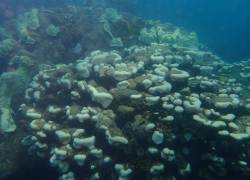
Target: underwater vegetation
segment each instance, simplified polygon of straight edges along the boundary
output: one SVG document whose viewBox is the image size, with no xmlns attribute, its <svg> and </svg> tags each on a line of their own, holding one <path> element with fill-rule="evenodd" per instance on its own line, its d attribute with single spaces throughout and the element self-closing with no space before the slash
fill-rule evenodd
<svg viewBox="0 0 250 180">
<path fill-rule="evenodd" d="M 0 61 L 1 65 L 0 82 L 0 131 L 2 135 L 0 143 L 0 178 L 14 179 L 13 174 L 17 176 L 24 169 L 28 169 L 45 174 L 51 170 L 54 174 L 45 178 L 57 178 L 61 180 L 96 179 L 178 179 L 221 179 L 236 178 L 247 179 L 250 175 L 249 163 L 250 157 L 250 99 L 249 92 L 250 64 L 249 60 L 231 64 L 226 62 L 206 49 L 195 33 L 170 24 L 157 21 L 149 21 L 111 8 L 64 6 L 66 7 L 28 9 L 10 21 L 4 23 L 0 29 Z M 10 148 L 16 151 L 10 152 Z"/>
</svg>

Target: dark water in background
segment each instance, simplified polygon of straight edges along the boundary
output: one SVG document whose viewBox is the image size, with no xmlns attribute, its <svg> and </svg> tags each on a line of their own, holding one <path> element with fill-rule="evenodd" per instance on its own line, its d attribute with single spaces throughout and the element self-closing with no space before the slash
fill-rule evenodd
<svg viewBox="0 0 250 180">
<path fill-rule="evenodd" d="M 127 10 L 145 18 L 160 20 L 164 22 L 170 22 L 178 26 L 180 26 L 190 31 L 195 31 L 198 35 L 202 43 L 203 43 L 212 51 L 227 61 L 236 61 L 250 58 L 250 0 L 93 0 L 101 4 L 105 1 L 107 2 L 108 6 L 115 6 L 115 7 L 126 11 Z M 8 5 L 10 9 L 15 8 L 20 9 L 24 9 L 28 7 L 41 6 L 45 6 L 55 7 L 70 4 L 82 5 L 88 0 L 1 0 L 0 5 L 4 3 Z"/>
<path fill-rule="evenodd" d="M 250 0 L 138 0 L 137 11 L 138 15 L 151 19 L 151 18 L 169 22 L 183 27 L 189 30 L 194 31 L 197 33 L 201 41 L 211 50 L 225 60 L 230 61 L 235 61 L 250 58 Z"/>
</svg>

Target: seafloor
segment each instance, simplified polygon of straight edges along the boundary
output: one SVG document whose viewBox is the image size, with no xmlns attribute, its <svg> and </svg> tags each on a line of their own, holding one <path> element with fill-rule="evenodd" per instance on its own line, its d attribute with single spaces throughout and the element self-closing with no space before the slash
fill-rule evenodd
<svg viewBox="0 0 250 180">
<path fill-rule="evenodd" d="M 141 179 L 178 180 L 250 179 L 250 96 L 250 60 L 233 63 L 228 63 L 212 53 L 199 40 L 196 34 L 168 23 L 147 20 L 110 8 L 65 6 L 66 7 L 28 9 L 4 22 L 0 28 L 0 133 L 0 179 L 32 179 L 89 180 L 102 179 L 137 180 Z"/>
</svg>

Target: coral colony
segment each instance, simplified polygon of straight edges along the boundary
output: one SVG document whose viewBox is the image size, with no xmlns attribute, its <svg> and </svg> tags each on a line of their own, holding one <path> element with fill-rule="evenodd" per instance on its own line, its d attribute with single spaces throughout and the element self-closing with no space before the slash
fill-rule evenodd
<svg viewBox="0 0 250 180">
<path fill-rule="evenodd" d="M 226 177 L 233 170 L 242 174 L 249 174 L 249 160 L 250 156 L 249 145 L 250 132 L 249 61 L 232 64 L 228 64 L 204 48 L 194 32 L 187 32 L 170 24 L 148 21 L 120 13 L 113 9 L 100 10 L 69 7 L 47 10 L 33 9 L 21 15 L 13 21 L 15 30 L 11 32 L 1 29 L 0 54 L 1 59 L 6 65 L 5 72 L 0 75 L 0 99 L 7 103 L 0 103 L 1 114 L 0 123 L 1 131 L 7 133 L 16 131 L 19 125 L 18 120 L 23 120 L 26 125 L 22 136 L 22 143 L 27 152 L 24 156 L 33 156 L 37 161 L 46 160 L 51 167 L 57 169 L 61 180 L 88 179 L 118 179 L 122 180 L 135 179 L 183 179 L 187 177 L 204 178 Z M 12 102 L 17 90 L 20 92 L 25 91 L 19 107 L 12 110 Z M 15 118 L 11 115 L 15 110 Z"/>
</svg>

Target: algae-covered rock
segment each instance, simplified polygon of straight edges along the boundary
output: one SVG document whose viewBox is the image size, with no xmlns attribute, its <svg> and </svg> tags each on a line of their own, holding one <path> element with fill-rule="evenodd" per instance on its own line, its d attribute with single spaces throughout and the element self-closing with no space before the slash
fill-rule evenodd
<svg viewBox="0 0 250 180">
<path fill-rule="evenodd" d="M 6 29 L 5 28 L 0 26 L 0 40 L 6 39 L 11 37 L 10 33 L 6 31 Z"/>
<path fill-rule="evenodd" d="M 146 44 L 155 43 L 168 43 L 172 45 L 178 45 L 176 46 L 195 48 L 199 48 L 200 44 L 198 40 L 198 38 L 195 32 L 187 32 L 181 29 L 170 24 L 160 24 L 156 22 L 149 22 L 149 27 L 146 27 L 142 29 L 139 37 L 139 40 Z"/>
<path fill-rule="evenodd" d="M 19 171 L 22 167 L 20 167 L 20 163 L 21 163 L 20 159 L 22 159 L 22 152 L 23 150 L 21 142 L 23 137 L 26 135 L 23 131 L 19 130 L 13 134 L 9 135 L 10 136 L 5 137 L 2 135 L 1 134 L 0 145 L 0 179 L 10 179 L 8 178 L 13 176 L 12 175 Z"/>
<path fill-rule="evenodd" d="M 16 45 L 16 44 L 15 40 L 11 39 L 7 39 L 0 41 L 0 57 L 5 57 L 9 55 L 14 49 Z"/>
<path fill-rule="evenodd" d="M 33 38 L 32 35 L 32 31 L 36 31 L 40 26 L 39 15 L 39 10 L 37 9 L 33 9 L 27 12 L 22 15 L 19 16 L 16 21 L 16 25 L 17 33 L 19 37 L 20 40 L 25 43 L 30 44 L 34 44 L 35 42 L 34 36 Z"/>
<path fill-rule="evenodd" d="M 104 21 L 109 21 L 114 23 L 120 20 L 121 18 L 122 20 L 122 15 L 120 14 L 119 13 L 116 9 L 110 8 L 106 8 L 104 13 L 101 17 L 101 20 Z"/>
<path fill-rule="evenodd" d="M 60 32 L 60 27 L 53 25 L 55 24 L 51 24 L 47 27 L 46 31 L 48 35 L 52 37 L 56 37 Z"/>
<path fill-rule="evenodd" d="M 124 45 L 121 38 L 119 37 L 115 37 L 112 32 L 112 28 L 111 26 L 116 23 L 122 19 L 122 16 L 116 10 L 111 8 L 107 8 L 102 16 L 101 15 L 100 21 L 103 22 L 103 27 L 104 29 L 110 37 L 111 38 L 110 47 L 123 47 Z"/>
<path fill-rule="evenodd" d="M 14 132 L 16 130 L 16 126 L 14 121 L 12 117 L 11 110 L 11 108 L 4 108 L 4 107 L 0 109 L 0 115 L 1 113 L 0 120 L 0 129 L 4 132 L 8 133 L 10 132 Z"/>
<path fill-rule="evenodd" d="M 23 92 L 25 88 L 29 78 L 27 72 L 23 69 L 21 68 L 17 70 L 12 72 L 7 72 L 3 73 L 0 77 L 0 131 L 8 133 L 8 132 L 12 132 L 15 131 L 16 127 L 14 120 L 12 116 L 12 110 L 11 106 L 12 98 L 14 98 L 14 96 Z"/>
</svg>

